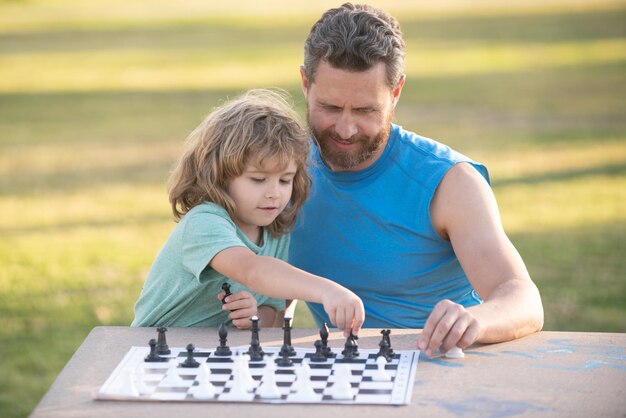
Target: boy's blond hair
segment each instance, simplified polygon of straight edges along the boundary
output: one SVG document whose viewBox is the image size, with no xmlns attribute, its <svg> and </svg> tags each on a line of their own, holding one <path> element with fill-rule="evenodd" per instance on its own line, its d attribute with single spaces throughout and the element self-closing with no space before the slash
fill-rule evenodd
<svg viewBox="0 0 626 418">
<path fill-rule="evenodd" d="M 227 191 L 229 181 L 242 174 L 247 164 L 261 164 L 270 159 L 278 163 L 278 169 L 285 169 L 291 160 L 295 161 L 297 169 L 293 182 L 293 189 L 290 202 L 283 212 L 267 227 L 270 233 L 275 236 L 288 232 L 295 222 L 298 210 L 307 199 L 311 182 L 307 170 L 307 164 L 310 146 L 307 130 L 302 125 L 285 92 L 258 89 L 247 92 L 214 110 L 187 138 L 184 151 L 174 167 L 168 182 L 169 198 L 174 216 L 177 221 L 192 208 L 206 201 L 221 205 L 233 218 L 235 206 Z"/>
</svg>

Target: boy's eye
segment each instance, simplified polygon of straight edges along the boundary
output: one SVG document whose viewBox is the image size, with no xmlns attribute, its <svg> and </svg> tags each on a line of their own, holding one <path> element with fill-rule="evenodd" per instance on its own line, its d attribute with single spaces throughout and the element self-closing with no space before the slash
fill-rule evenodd
<svg viewBox="0 0 626 418">
<path fill-rule="evenodd" d="M 250 179 L 254 182 L 260 183 L 264 181 L 265 179 L 266 178 L 258 177 L 253 177 Z"/>
</svg>

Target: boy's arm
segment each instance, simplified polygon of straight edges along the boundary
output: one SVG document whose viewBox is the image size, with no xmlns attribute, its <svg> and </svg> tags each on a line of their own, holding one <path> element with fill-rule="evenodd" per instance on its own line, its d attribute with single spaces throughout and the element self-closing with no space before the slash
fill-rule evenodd
<svg viewBox="0 0 626 418">
<path fill-rule="evenodd" d="M 362 302 L 354 293 L 336 283 L 324 278 L 306 272 L 294 267 L 283 261 L 272 257 L 255 255 L 250 249 L 243 247 L 230 247 L 221 251 L 213 257 L 210 264 L 213 269 L 232 280 L 242 284 L 254 292 L 276 298 L 304 300 L 323 304 L 331 322 L 344 331 L 347 336 L 350 330 L 357 334 L 364 320 L 364 310 Z"/>
</svg>

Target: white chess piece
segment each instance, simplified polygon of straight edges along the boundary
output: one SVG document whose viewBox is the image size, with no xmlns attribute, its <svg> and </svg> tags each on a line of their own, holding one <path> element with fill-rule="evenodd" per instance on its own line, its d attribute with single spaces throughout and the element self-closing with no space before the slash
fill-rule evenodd
<svg viewBox="0 0 626 418">
<path fill-rule="evenodd" d="M 143 364 L 139 364 L 136 369 L 135 374 L 135 383 L 138 391 L 140 395 L 148 395 L 155 391 L 155 387 L 150 386 L 145 383 L 145 372 Z"/>
<path fill-rule="evenodd" d="M 123 396 L 134 397 L 139 397 L 139 392 L 135 384 L 135 374 L 134 370 L 130 369 L 126 369 L 122 371 L 122 378 L 123 376 L 122 382 L 119 388 L 118 393 Z"/>
<path fill-rule="evenodd" d="M 280 391 L 276 383 L 276 378 L 275 373 L 276 369 L 276 365 L 272 357 L 268 355 L 265 366 L 261 384 L 256 392 L 261 398 L 270 399 L 277 399 L 281 397 Z"/>
<path fill-rule="evenodd" d="M 464 353 L 461 348 L 455 346 L 446 352 L 444 355 L 447 358 L 456 359 L 460 359 L 465 357 Z"/>
<path fill-rule="evenodd" d="M 299 367 L 295 367 L 294 371 L 296 375 L 296 379 L 291 389 L 294 394 L 290 395 L 289 400 L 295 402 L 301 402 L 305 403 L 314 402 L 319 402 L 321 397 L 314 390 L 310 380 L 311 372 L 310 366 L 306 360 L 304 360 Z"/>
<path fill-rule="evenodd" d="M 207 364 L 202 362 L 199 367 L 197 378 L 198 382 L 198 386 L 193 386 L 190 390 L 190 392 L 194 398 L 202 400 L 209 400 L 214 398 L 215 394 L 215 388 L 210 380 L 211 372 Z"/>
<path fill-rule="evenodd" d="M 161 383 L 168 386 L 184 386 L 184 380 L 180 376 L 177 368 L 178 364 L 176 359 L 173 359 L 169 362 L 167 371 L 165 376 Z"/>
<path fill-rule="evenodd" d="M 392 381 L 390 376 L 385 369 L 387 362 L 386 358 L 383 356 L 378 356 L 376 359 L 377 369 L 373 373 L 371 377 L 373 381 Z"/>
<path fill-rule="evenodd" d="M 254 396 L 248 392 L 251 392 L 254 388 L 254 382 L 251 376 L 247 363 L 246 356 L 236 355 L 233 359 L 233 367 L 232 371 L 233 377 L 229 391 L 230 392 L 220 394 L 220 400 L 235 401 L 249 401 Z"/>
<path fill-rule="evenodd" d="M 330 394 L 333 399 L 342 400 L 352 400 L 354 397 L 354 392 L 351 386 L 350 382 L 351 374 L 352 376 L 350 367 L 346 364 L 337 364 L 335 367 L 335 381 L 333 385 L 330 389 Z"/>
</svg>

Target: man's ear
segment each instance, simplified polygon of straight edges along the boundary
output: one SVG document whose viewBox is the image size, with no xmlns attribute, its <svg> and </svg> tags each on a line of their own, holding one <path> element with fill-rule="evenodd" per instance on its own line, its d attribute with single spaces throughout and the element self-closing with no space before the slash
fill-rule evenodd
<svg viewBox="0 0 626 418">
<path fill-rule="evenodd" d="M 305 73 L 304 65 L 300 65 L 301 84 L 302 90 L 304 94 L 305 97 L 307 97 L 310 84 L 308 79 Z"/>
<path fill-rule="evenodd" d="M 407 75 L 403 74 L 400 79 L 396 87 L 394 88 L 392 92 L 392 97 L 394 109 L 397 104 L 401 95 L 401 92 L 405 82 L 406 76 Z"/>
</svg>

